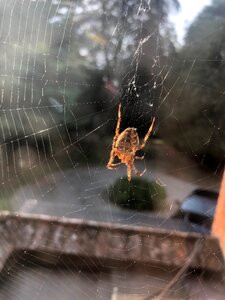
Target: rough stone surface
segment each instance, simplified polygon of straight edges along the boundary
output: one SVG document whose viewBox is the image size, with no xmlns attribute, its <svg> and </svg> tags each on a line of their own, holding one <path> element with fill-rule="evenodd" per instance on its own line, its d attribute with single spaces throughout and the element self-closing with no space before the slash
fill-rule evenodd
<svg viewBox="0 0 225 300">
<path fill-rule="evenodd" d="M 207 235 L 204 236 L 197 233 L 187 233 L 155 228 L 116 224 L 105 223 L 93 221 L 83 221 L 80 219 L 71 219 L 51 217 L 41 215 L 23 214 L 16 214 L 5 212 L 0 214 L 0 270 L 3 268 L 6 261 L 10 256 L 13 251 L 27 250 L 42 251 L 54 253 L 61 253 L 91 258 L 103 258 L 107 260 L 124 263 L 125 262 L 134 261 L 138 263 L 154 264 L 175 267 L 182 267 L 187 258 L 190 254 L 197 240 L 201 240 L 201 248 L 191 263 L 191 267 L 208 269 L 214 271 L 222 271 L 224 268 L 224 263 L 217 239 Z"/>
</svg>

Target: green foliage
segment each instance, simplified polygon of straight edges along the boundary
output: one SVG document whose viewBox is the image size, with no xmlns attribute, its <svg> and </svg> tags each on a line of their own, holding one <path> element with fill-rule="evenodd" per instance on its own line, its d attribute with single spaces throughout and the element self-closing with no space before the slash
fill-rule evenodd
<svg viewBox="0 0 225 300">
<path fill-rule="evenodd" d="M 153 211 L 160 208 L 162 204 L 162 201 L 166 198 L 166 193 L 165 188 L 160 185 L 154 181 L 149 181 L 145 179 L 141 178 L 133 178 L 130 183 L 125 176 L 124 178 L 118 180 L 110 187 L 109 197 L 112 202 L 122 207 L 127 208 L 139 210 L 148 210 Z"/>
<path fill-rule="evenodd" d="M 161 127 L 161 135 L 171 143 L 181 150 L 187 152 L 201 160 L 203 158 L 205 163 L 208 163 L 205 158 L 207 157 L 216 161 L 224 161 L 225 145 L 224 133 L 225 127 L 224 102 L 225 98 L 224 93 L 224 83 L 225 71 L 224 67 L 225 49 L 225 33 L 224 29 L 225 23 L 225 1 L 213 1 L 212 5 L 205 8 L 195 20 L 188 30 L 183 48 L 176 54 L 173 65 L 173 69 L 168 77 L 169 79 L 165 85 L 165 90 L 170 90 L 174 84 L 174 87 L 164 102 L 161 108 L 162 118 L 167 121 Z"/>
<path fill-rule="evenodd" d="M 126 86 L 129 82 L 133 82 L 131 70 L 137 73 L 136 66 L 140 66 L 134 87 L 141 86 L 141 88 L 126 97 L 134 96 L 136 102 L 137 94 L 147 102 L 152 101 L 149 96 L 153 97 L 151 92 L 155 81 L 151 74 L 159 74 L 159 69 L 153 71 L 151 67 L 154 63 L 156 49 L 161 49 L 161 33 L 160 28 L 167 23 L 168 9 L 179 6 L 177 0 L 168 2 L 164 0 L 142 1 L 122 1 L 116 0 L 108 1 L 90 0 L 77 2 L 74 8 L 70 2 L 35 1 L 26 0 L 17 2 L 12 6 L 10 2 L 0 2 L 0 15 L 2 20 L 1 31 L 2 44 L 1 49 L 3 54 L 0 58 L 0 66 L 5 79 L 0 82 L 0 87 L 4 93 L 4 100 L 1 107 L 8 110 L 13 108 L 16 112 L 18 108 L 26 109 L 25 114 L 29 111 L 36 120 L 40 107 L 51 112 L 56 107 L 49 99 L 54 98 L 64 110 L 62 116 L 43 117 L 43 125 L 49 119 L 54 119 L 54 125 L 47 124 L 45 128 L 37 126 L 31 121 L 31 127 L 37 132 L 64 123 L 74 124 L 74 130 L 79 129 L 79 133 L 90 131 L 97 127 L 104 122 L 99 112 L 105 112 L 103 118 L 111 119 L 112 100 L 115 95 L 107 91 L 106 83 L 112 84 L 114 79 Z M 10 129 L 15 124 L 7 117 L 6 123 Z M 24 127 L 29 121 L 23 120 L 15 123 Z M 129 75 L 124 82 L 120 82 L 124 72 Z M 110 131 L 109 126 L 106 131 L 101 133 L 103 137 Z M 140 42 L 146 38 L 141 50 L 139 48 Z M 4 137 L 7 139 L 15 139 L 14 135 Z M 18 129 L 18 135 L 23 136 L 23 131 Z M 142 68 L 147 65 L 148 72 Z M 9 15 L 11 20 L 3 17 Z M 6 125 L 2 130 L 7 132 Z M 139 55 L 135 55 L 137 48 Z M 128 69 L 125 69 L 124 65 L 128 65 Z M 147 111 L 145 106 L 143 112 Z M 26 131 L 25 135 L 30 135 Z"/>
<path fill-rule="evenodd" d="M 8 210 L 9 208 L 8 202 L 7 201 L 7 197 L 4 192 L 0 192 L 0 211 L 3 210 Z"/>
</svg>

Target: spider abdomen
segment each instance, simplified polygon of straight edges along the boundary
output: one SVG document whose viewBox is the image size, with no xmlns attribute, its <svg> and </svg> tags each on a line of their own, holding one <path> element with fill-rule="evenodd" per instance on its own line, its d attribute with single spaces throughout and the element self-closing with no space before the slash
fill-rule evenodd
<svg viewBox="0 0 225 300">
<path fill-rule="evenodd" d="M 117 149 L 121 152 L 125 153 L 129 153 L 136 152 L 136 150 L 139 145 L 139 139 L 136 128 L 130 127 L 126 129 L 118 136 L 115 147 Z"/>
<path fill-rule="evenodd" d="M 112 148 L 109 161 L 107 164 L 107 169 L 115 170 L 117 166 L 122 163 L 127 165 L 127 173 L 128 181 L 131 181 L 131 175 L 132 169 L 137 176 L 141 176 L 145 173 L 146 169 L 140 174 L 134 165 L 135 159 L 143 160 L 144 156 L 141 157 L 135 156 L 136 151 L 143 149 L 150 135 L 154 125 L 155 118 L 153 118 L 152 122 L 149 129 L 144 138 L 141 144 L 139 143 L 139 139 L 136 128 L 130 127 L 126 129 L 121 133 L 119 134 L 120 129 L 121 117 L 121 102 L 118 108 L 118 117 L 117 124 L 115 132 L 115 135 L 113 139 Z M 114 164 L 114 160 L 117 155 L 120 162 Z"/>
</svg>

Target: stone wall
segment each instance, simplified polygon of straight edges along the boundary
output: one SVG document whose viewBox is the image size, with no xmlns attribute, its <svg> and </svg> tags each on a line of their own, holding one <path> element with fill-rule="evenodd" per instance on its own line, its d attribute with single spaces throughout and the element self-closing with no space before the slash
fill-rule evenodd
<svg viewBox="0 0 225 300">
<path fill-rule="evenodd" d="M 28 250 L 29 251 L 38 251 L 60 253 L 91 258 L 107 260 L 124 263 L 134 261 L 137 263 L 160 265 L 167 267 L 182 267 L 191 253 L 196 243 L 200 243 L 200 249 L 190 263 L 191 267 L 207 269 L 215 271 L 222 271 L 224 267 L 222 255 L 217 239 L 208 235 L 204 236 L 196 233 L 188 233 L 155 228 L 88 221 L 83 221 L 79 219 L 72 219 L 51 217 L 42 215 L 24 214 L 15 214 L 7 212 L 0 213 L 0 271 L 4 266 L 6 261 L 14 251 Z"/>
</svg>

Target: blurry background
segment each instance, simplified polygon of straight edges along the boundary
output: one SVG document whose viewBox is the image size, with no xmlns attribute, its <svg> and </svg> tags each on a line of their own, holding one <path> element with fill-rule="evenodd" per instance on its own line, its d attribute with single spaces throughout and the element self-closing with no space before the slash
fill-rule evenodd
<svg viewBox="0 0 225 300">
<path fill-rule="evenodd" d="M 166 218 L 180 215 L 179 207 L 185 197 L 197 188 L 206 188 L 218 192 L 224 163 L 225 143 L 224 135 L 225 125 L 224 106 L 225 4 L 223 0 L 202 1 L 124 0 L 31 1 L 4 0 L 0 4 L 0 208 L 11 210 L 113 222 L 129 222 L 135 226 L 143 222 L 143 218 L 137 215 L 137 209 L 145 210 L 147 215 L 154 208 L 154 216 Z M 155 115 L 156 120 L 152 135 L 140 155 L 145 155 L 145 159 L 136 163 L 138 170 L 147 169 L 142 181 L 136 180 L 129 185 L 126 180 L 126 166 L 122 165 L 116 171 L 106 170 L 116 125 L 118 105 L 121 101 L 122 107 L 121 131 L 128 127 L 136 127 L 141 139 L 145 135 Z M 163 227 L 164 222 L 150 221 L 145 224 L 153 223 Z"/>
<path fill-rule="evenodd" d="M 126 175 L 126 166 L 121 166 L 115 171 L 106 170 L 117 120 L 118 103 L 122 103 L 122 118 L 120 132 L 129 126 L 137 128 L 140 139 L 145 135 L 154 115 L 156 120 L 153 132 L 144 150 L 140 155 L 145 155 L 145 160 L 137 163 L 138 170 L 148 169 L 144 177 L 158 183 L 166 196 L 165 212 L 171 212 L 184 197 L 196 187 L 206 187 L 218 191 L 224 162 L 224 151 L 225 147 L 223 107 L 224 95 L 223 81 L 224 45 L 223 39 L 225 1 L 199 1 L 197 5 L 180 1 L 108 1 L 90 0 L 71 2 L 23 0 L 25 1 L 1 1 L 1 12 L 0 104 L 0 159 L 1 207 L 17 211 L 29 199 L 39 202 L 38 207 L 47 202 L 53 201 L 67 205 L 86 207 L 99 201 L 107 206 L 111 187 L 118 180 Z"/>
</svg>

